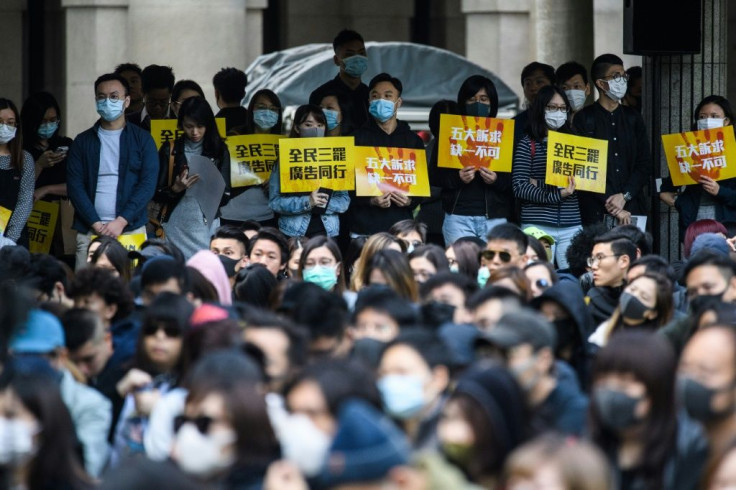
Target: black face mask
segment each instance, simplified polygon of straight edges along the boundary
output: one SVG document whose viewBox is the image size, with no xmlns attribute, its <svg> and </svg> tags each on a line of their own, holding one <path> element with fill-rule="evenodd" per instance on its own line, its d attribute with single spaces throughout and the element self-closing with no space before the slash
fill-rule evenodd
<svg viewBox="0 0 736 490">
<path fill-rule="evenodd" d="M 237 274 L 235 269 L 239 259 L 233 259 L 224 255 L 217 255 L 222 264 L 225 269 L 226 273 L 229 278 L 233 277 Z"/>
<path fill-rule="evenodd" d="M 632 397 L 623 392 L 616 390 L 604 388 L 597 388 L 593 393 L 593 400 L 602 425 L 613 431 L 618 432 L 636 425 L 638 421 L 635 411 L 637 403 L 642 399 Z"/>
<path fill-rule="evenodd" d="M 700 295 L 693 298 L 689 301 L 690 306 L 690 310 L 693 315 L 698 316 L 709 307 L 717 303 L 721 302 L 724 294 L 725 294 L 725 290 L 719 294 L 707 295 Z"/>
<path fill-rule="evenodd" d="M 635 296 L 627 292 L 623 292 L 619 299 L 620 310 L 622 315 L 624 318 L 636 321 L 640 321 L 645 319 L 645 315 L 650 309 Z"/>
<path fill-rule="evenodd" d="M 573 319 L 558 319 L 553 322 L 557 335 L 557 352 L 559 352 L 567 347 L 574 347 L 577 343 L 578 336 L 576 331 L 577 327 Z"/>
<path fill-rule="evenodd" d="M 691 378 L 685 377 L 679 377 L 677 380 L 677 388 L 679 400 L 692 418 L 704 423 L 712 422 L 729 415 L 733 412 L 733 404 L 721 412 L 713 410 L 712 405 L 712 399 L 719 393 L 733 388 L 733 383 L 727 386 L 719 389 L 710 388 Z"/>
<path fill-rule="evenodd" d="M 435 301 L 431 301 L 421 306 L 421 313 L 424 324 L 436 328 L 444 324 L 453 322 L 455 307 L 452 305 Z"/>
</svg>

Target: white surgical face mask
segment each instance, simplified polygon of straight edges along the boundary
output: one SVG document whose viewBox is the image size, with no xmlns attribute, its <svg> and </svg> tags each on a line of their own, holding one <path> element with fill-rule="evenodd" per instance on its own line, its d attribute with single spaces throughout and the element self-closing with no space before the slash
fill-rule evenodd
<svg viewBox="0 0 736 490">
<path fill-rule="evenodd" d="M 38 430 L 28 422 L 16 419 L 9 419 L 4 417 L 0 417 L 0 465 L 7 465 L 20 466 L 28 462 L 35 454 L 37 449 L 33 439 Z"/>
<path fill-rule="evenodd" d="M 719 128 L 724 126 L 725 119 L 721 118 L 706 118 L 697 120 L 697 130 L 703 130 Z"/>
<path fill-rule="evenodd" d="M 5 144 L 9 142 L 14 139 L 16 134 L 17 128 L 15 127 L 4 124 L 0 124 L 0 144 Z"/>
<path fill-rule="evenodd" d="M 625 96 L 627 89 L 627 80 L 621 77 L 617 80 L 611 79 L 607 81 L 609 89 L 606 93 L 613 101 L 619 102 Z"/>
<path fill-rule="evenodd" d="M 563 126 L 567 119 L 567 114 L 559 111 L 550 112 L 546 110 L 545 115 L 545 121 L 547 125 L 550 129 L 556 130 Z"/>
<path fill-rule="evenodd" d="M 586 98 L 585 90 L 572 89 L 565 92 L 570 102 L 572 110 L 575 112 L 579 110 L 584 106 Z"/>
<path fill-rule="evenodd" d="M 233 431 L 220 431 L 212 434 L 202 435 L 193 423 L 185 423 L 180 429 L 176 437 L 174 448 L 175 459 L 180 468 L 187 473 L 204 478 L 212 476 L 226 469 L 234 462 L 235 454 L 234 450 L 226 452 L 224 450 L 227 446 L 235 443 L 237 438 Z"/>
<path fill-rule="evenodd" d="M 326 462 L 332 442 L 332 438 L 317 427 L 307 415 L 301 414 L 289 414 L 282 422 L 279 433 L 281 447 L 284 459 L 288 460 L 295 464 L 306 477 L 313 477 L 320 473 Z"/>
</svg>

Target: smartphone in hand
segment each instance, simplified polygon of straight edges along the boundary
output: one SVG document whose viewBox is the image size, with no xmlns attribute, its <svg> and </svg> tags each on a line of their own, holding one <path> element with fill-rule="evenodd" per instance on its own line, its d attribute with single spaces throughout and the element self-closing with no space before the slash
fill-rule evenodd
<svg viewBox="0 0 736 490">
<path fill-rule="evenodd" d="M 323 206 L 318 206 L 314 208 L 313 209 L 314 214 L 324 214 L 331 198 L 334 190 L 322 187 L 321 187 L 318 189 L 318 193 L 327 194 L 328 198 L 327 203 Z"/>
</svg>

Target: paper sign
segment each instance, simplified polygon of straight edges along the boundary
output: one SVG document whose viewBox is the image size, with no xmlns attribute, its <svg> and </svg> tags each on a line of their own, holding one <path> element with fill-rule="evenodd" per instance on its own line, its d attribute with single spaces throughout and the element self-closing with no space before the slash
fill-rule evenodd
<svg viewBox="0 0 736 490">
<path fill-rule="evenodd" d="M 400 192 L 409 196 L 429 197 L 430 193 L 425 151 L 419 149 L 356 146 L 354 152 L 356 191 L 356 196 L 380 196 L 388 192 Z"/>
<path fill-rule="evenodd" d="M 7 228 L 10 219 L 12 214 L 12 211 L 4 207 L 0 206 L 0 234 L 4 233 Z"/>
<path fill-rule="evenodd" d="M 186 195 L 192 197 L 197 200 L 204 215 L 207 223 L 211 224 L 214 220 L 218 211 L 226 185 L 221 173 L 216 166 L 209 158 L 199 155 L 195 155 L 190 157 L 188 164 L 189 168 L 189 175 L 199 175 L 199 180 L 186 191 Z"/>
<path fill-rule="evenodd" d="M 131 251 L 139 250 L 141 245 L 148 239 L 145 233 L 139 233 L 137 234 L 122 234 L 118 236 L 117 240 L 126 250 Z M 95 235 L 90 236 L 90 241 L 96 240 L 97 236 Z"/>
<path fill-rule="evenodd" d="M 169 141 L 175 141 L 184 134 L 184 131 L 178 128 L 178 119 L 151 119 L 151 134 L 155 142 L 158 151 L 164 143 L 168 144 Z M 215 118 L 219 134 L 222 138 L 226 138 L 226 127 L 225 118 Z"/>
<path fill-rule="evenodd" d="M 59 203 L 39 200 L 34 203 L 32 211 L 27 222 L 27 226 L 29 239 L 29 251 L 32 253 L 39 253 L 46 254 L 50 253 L 54 233 L 59 215 Z"/>
<path fill-rule="evenodd" d="M 274 166 L 278 159 L 279 151 L 279 140 L 284 136 L 271 134 L 229 136 L 226 141 L 229 149 L 231 161 L 231 184 L 232 188 L 256 185 L 265 182 L 269 177 Z"/>
<path fill-rule="evenodd" d="M 461 169 L 468 166 L 485 167 L 497 172 L 511 172 L 512 161 L 514 148 L 514 120 L 444 114 L 440 115 L 440 129 L 438 149 L 438 167 Z"/>
<path fill-rule="evenodd" d="M 281 193 L 311 192 L 321 187 L 338 191 L 355 190 L 354 161 L 354 139 L 350 137 L 319 137 L 317 138 L 285 138 L 280 141 L 279 153 L 280 157 L 279 173 Z"/>
<path fill-rule="evenodd" d="M 554 131 L 548 131 L 547 160 L 545 183 L 561 187 L 567 187 L 570 176 L 575 179 L 575 190 L 599 193 L 605 193 L 606 186 L 608 141 L 561 133 Z"/>
<path fill-rule="evenodd" d="M 701 176 L 706 176 L 717 181 L 736 177 L 736 143 L 732 126 L 706 130 L 662 135 L 662 140 L 672 181 L 675 186 L 696 184 Z"/>
</svg>

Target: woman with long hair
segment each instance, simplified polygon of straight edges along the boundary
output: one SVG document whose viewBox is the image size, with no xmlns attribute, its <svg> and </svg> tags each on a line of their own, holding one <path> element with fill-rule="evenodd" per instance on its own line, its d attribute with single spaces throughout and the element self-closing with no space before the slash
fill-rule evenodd
<svg viewBox="0 0 736 490">
<path fill-rule="evenodd" d="M 404 242 L 388 232 L 379 232 L 369 237 L 365 242 L 357 259 L 353 263 L 350 289 L 355 292 L 360 291 L 363 287 L 367 285 L 364 281 L 365 270 L 369 265 L 373 257 L 379 250 L 388 249 L 392 249 L 401 252 L 405 252 L 405 246 Z"/>
<path fill-rule="evenodd" d="M 405 255 L 394 250 L 381 250 L 375 253 L 367 267 L 363 272 L 362 283 L 367 286 L 378 284 L 387 286 L 404 299 L 414 302 L 418 302 L 418 286 L 415 280 L 413 272 Z"/>
<path fill-rule="evenodd" d="M 225 182 L 225 190 L 220 203 L 225 200 L 230 191 L 230 157 L 227 147 L 218 132 L 212 110 L 206 100 L 198 96 L 185 99 L 179 111 L 178 126 L 184 133 L 171 145 L 162 145 L 159 155 L 160 161 L 159 181 L 154 199 L 161 204 L 160 221 L 168 239 L 177 245 L 187 259 L 194 255 L 197 251 L 208 249 L 212 233 L 219 225 L 219 217 L 209 223 L 198 201 L 187 192 L 193 185 L 198 185 L 199 175 L 189 173 L 189 162 L 193 156 L 202 156 L 208 158 L 221 174 Z"/>
</svg>

